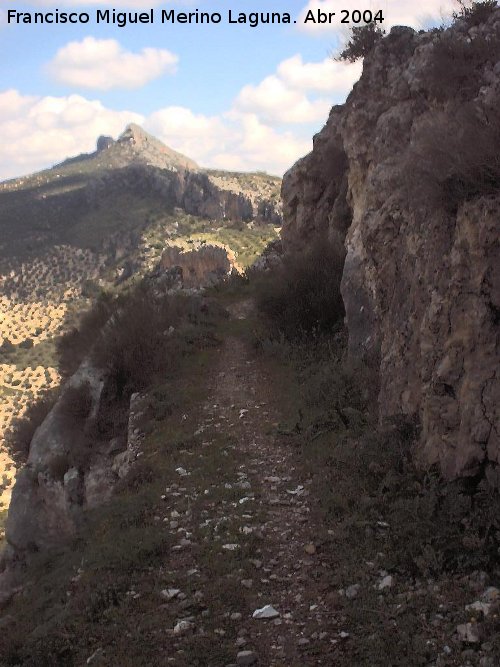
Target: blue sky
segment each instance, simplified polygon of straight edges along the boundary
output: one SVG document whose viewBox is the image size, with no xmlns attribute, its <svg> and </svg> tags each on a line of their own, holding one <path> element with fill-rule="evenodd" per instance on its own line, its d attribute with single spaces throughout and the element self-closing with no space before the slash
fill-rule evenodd
<svg viewBox="0 0 500 667">
<path fill-rule="evenodd" d="M 118 135 L 128 122 L 138 122 L 172 147 L 187 154 L 203 166 L 247 170 L 261 169 L 281 174 L 312 147 L 311 136 L 323 126 L 332 105 L 343 101 L 360 73 L 361 63 L 351 66 L 332 62 L 330 55 L 346 38 L 338 19 L 328 26 L 302 23 L 307 10 L 335 11 L 338 18 L 342 9 L 383 9 L 386 28 L 402 22 L 417 27 L 441 22 L 452 1 L 422 0 L 417 11 L 411 0 L 360 0 L 276 0 L 272 3 L 250 1 L 180 0 L 168 3 L 157 0 L 118 0 L 109 4 L 95 0 L 32 0 L 28 3 L 0 0 L 0 131 L 4 139 L 0 151 L 0 179 L 22 175 L 47 166 L 79 152 L 92 150 L 98 134 Z M 62 11 L 88 12 L 92 20 L 86 25 L 7 25 L 7 10 L 51 12 Z M 96 10 L 114 9 L 127 12 L 155 10 L 155 25 L 96 25 Z M 228 9 L 238 12 L 289 12 L 296 25 L 228 25 Z M 223 19 L 220 25 L 161 25 L 161 10 L 220 12 Z"/>
</svg>

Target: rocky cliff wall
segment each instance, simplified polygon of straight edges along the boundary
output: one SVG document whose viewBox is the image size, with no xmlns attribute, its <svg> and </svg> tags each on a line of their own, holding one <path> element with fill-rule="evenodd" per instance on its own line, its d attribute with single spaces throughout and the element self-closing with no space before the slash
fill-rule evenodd
<svg viewBox="0 0 500 667">
<path fill-rule="evenodd" d="M 235 256 L 229 248 L 213 244 L 203 245 L 187 249 L 173 245 L 167 246 L 162 255 L 158 271 L 170 273 L 174 276 L 179 287 L 186 288 L 196 288 L 212 286 L 220 282 L 231 273 L 241 273 L 241 269 L 237 266 Z"/>
<path fill-rule="evenodd" d="M 418 416 L 421 426 L 421 455 L 426 464 L 438 463 L 446 478 L 485 473 L 492 483 L 499 485 L 500 439 L 499 409 L 500 401 L 500 243 L 500 10 L 495 10 L 485 23 L 475 25 L 460 19 L 450 29 L 417 34 L 409 28 L 394 28 L 365 60 L 362 76 L 344 106 L 334 107 L 323 130 L 314 139 L 314 150 L 287 173 L 283 182 L 284 222 L 282 234 L 285 250 L 302 248 L 324 234 L 346 254 L 341 288 L 349 336 L 349 356 L 379 365 L 380 373 L 379 407 L 381 418 L 399 413 Z"/>
<path fill-rule="evenodd" d="M 125 409 L 125 421 L 120 435 L 112 438 L 102 432 L 102 421 L 109 422 L 109 410 L 118 411 L 116 390 L 107 373 L 86 360 L 64 386 L 59 399 L 35 433 L 31 442 L 27 464 L 18 473 L 12 495 L 6 527 L 7 545 L 2 554 L 0 565 L 0 605 L 11 597 L 22 577 L 24 568 L 38 552 L 45 552 L 66 542 L 76 535 L 83 519 L 85 510 L 97 507 L 110 498 L 117 482 L 125 476 L 138 455 L 142 437 L 139 426 L 146 399 L 142 394 L 133 394 Z"/>
<path fill-rule="evenodd" d="M 86 202 L 91 207 L 101 206 L 113 191 L 124 191 L 147 195 L 155 193 L 164 199 L 166 208 L 180 207 L 189 214 L 220 221 L 226 220 L 247 222 L 252 221 L 280 225 L 282 220 L 281 203 L 274 198 L 268 197 L 263 193 L 242 190 L 238 192 L 224 187 L 211 177 L 209 173 L 198 171 L 191 171 L 183 168 L 165 169 L 143 164 L 134 164 L 115 170 L 93 180 L 86 186 Z"/>
</svg>

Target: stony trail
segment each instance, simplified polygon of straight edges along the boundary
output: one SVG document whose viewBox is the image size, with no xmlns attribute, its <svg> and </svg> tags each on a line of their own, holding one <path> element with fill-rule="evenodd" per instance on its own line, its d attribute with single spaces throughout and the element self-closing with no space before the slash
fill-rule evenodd
<svg viewBox="0 0 500 667">
<path fill-rule="evenodd" d="M 276 427 L 279 419 L 265 365 L 238 336 L 229 335 L 224 341 L 215 373 L 195 431 L 203 436 L 203 446 L 208 449 L 223 431 L 237 451 L 233 469 L 226 466 L 224 472 L 232 483 L 206 477 L 201 488 L 191 488 L 192 470 L 197 467 L 196 455 L 180 457 L 177 469 L 182 481 L 181 490 L 197 500 L 182 516 L 172 508 L 170 527 L 181 539 L 173 549 L 173 557 L 169 565 L 172 575 L 169 597 L 177 597 L 181 584 L 176 585 L 175 572 L 188 570 L 194 578 L 204 579 L 204 562 L 196 557 L 196 543 L 208 540 L 219 550 L 218 558 L 228 560 L 227 571 L 216 586 L 224 587 L 224 579 L 229 578 L 244 593 L 244 604 L 236 611 L 233 604 L 220 619 L 221 628 L 214 629 L 224 638 L 223 623 L 229 619 L 237 626 L 234 647 L 234 664 L 255 664 L 277 667 L 332 664 L 331 646 L 347 640 L 347 634 L 336 623 L 334 614 L 327 605 L 328 569 L 317 550 L 323 528 L 314 525 L 310 504 L 309 484 L 297 467 L 293 450 L 280 440 Z M 191 614 L 179 620 L 171 634 L 178 637 L 177 651 L 189 653 L 189 647 L 183 648 L 183 635 L 187 643 L 198 630 L 199 620 Z M 276 610 L 275 618 L 254 619 L 254 611 L 267 605 Z M 218 484 L 233 494 L 231 500 L 211 501 Z M 243 319 L 250 306 L 244 301 L 231 310 L 234 318 Z M 221 526 L 232 527 L 232 541 L 227 542 Z M 212 612 L 205 610 L 201 616 L 201 622 Z M 204 594 L 201 586 L 197 597 L 202 601 Z M 211 526 L 213 530 L 210 535 L 202 530 Z M 248 538 L 252 541 L 246 547 L 241 542 Z M 178 658 L 170 657 L 169 664 L 175 664 Z"/>
<path fill-rule="evenodd" d="M 80 541 L 41 563 L 0 624 L 6 630 L 0 637 L 0 665 L 67 665 L 71 667 L 232 667 L 251 664 L 260 667 L 356 666 L 363 667 L 495 667 L 498 663 L 495 643 L 500 627 L 500 592 L 496 578 L 481 570 L 418 577 L 400 566 L 391 551 L 400 531 L 414 539 L 407 526 L 409 514 L 384 513 L 387 494 L 367 484 L 367 478 L 336 454 L 334 427 L 323 431 L 325 442 L 315 440 L 298 408 L 309 409 L 308 397 L 322 390 L 296 366 L 254 349 L 252 327 L 258 326 L 251 301 L 241 298 L 227 307 L 232 318 L 218 320 L 216 334 L 155 386 L 136 398 L 131 429 L 137 459 L 117 487 L 115 497 L 89 514 Z M 419 519 L 411 504 L 413 524 Z"/>
</svg>

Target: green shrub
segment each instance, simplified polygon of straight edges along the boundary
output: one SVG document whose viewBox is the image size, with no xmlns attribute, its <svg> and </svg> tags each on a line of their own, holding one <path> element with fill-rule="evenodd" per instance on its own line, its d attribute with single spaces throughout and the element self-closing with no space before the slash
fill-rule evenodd
<svg viewBox="0 0 500 667">
<path fill-rule="evenodd" d="M 372 22 L 361 26 L 356 26 L 352 28 L 350 38 L 345 47 L 334 59 L 342 62 L 346 61 L 352 63 L 368 55 L 372 52 L 376 45 L 385 35 L 385 31 L 379 27 L 376 23 Z"/>
<path fill-rule="evenodd" d="M 0 347 L 0 354 L 3 355 L 8 355 L 15 351 L 15 346 L 9 339 L 5 339 Z"/>
<path fill-rule="evenodd" d="M 333 330 L 342 323 L 345 312 L 340 290 L 344 258 L 327 242 L 320 241 L 303 253 L 296 252 L 285 257 L 281 266 L 261 276 L 255 277 L 256 297 L 258 307 L 268 321 L 272 335 L 283 335 L 289 339 L 297 339 L 304 335 Z"/>
<path fill-rule="evenodd" d="M 98 297 L 102 293 L 100 288 L 98 284 L 94 281 L 89 279 L 85 279 L 82 284 L 81 291 L 82 296 L 86 298 L 91 298 L 93 299 Z"/>
<path fill-rule="evenodd" d="M 180 316 L 179 300 L 164 297 L 157 300 L 152 293 L 145 289 L 139 289 L 128 297 L 114 313 L 98 342 L 93 348 L 91 356 L 97 365 L 108 370 L 109 374 L 115 381 L 118 395 L 144 389 L 157 374 L 165 372 L 174 362 L 177 353 L 173 350 L 177 343 L 177 338 L 169 335 L 170 327 L 176 327 Z"/>
<path fill-rule="evenodd" d="M 59 364 L 61 372 L 65 377 L 73 373 L 87 355 L 100 367 L 109 371 L 110 382 L 114 384 L 118 396 L 141 390 L 150 384 L 155 377 L 174 365 L 178 354 L 182 354 L 182 349 L 195 346 L 204 338 L 206 343 L 211 321 L 221 314 L 198 298 L 171 295 L 157 292 L 155 286 L 146 281 L 141 283 L 132 290 L 118 296 L 102 295 L 93 307 L 82 316 L 78 325 L 58 341 Z M 183 335 L 179 335 L 179 324 Z"/>
</svg>

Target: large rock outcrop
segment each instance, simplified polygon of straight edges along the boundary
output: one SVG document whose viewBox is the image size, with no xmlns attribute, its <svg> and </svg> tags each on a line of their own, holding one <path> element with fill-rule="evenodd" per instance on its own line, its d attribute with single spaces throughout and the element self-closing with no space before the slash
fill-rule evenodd
<svg viewBox="0 0 500 667">
<path fill-rule="evenodd" d="M 323 234 L 343 251 L 345 260 L 341 290 L 345 304 L 350 357 L 376 364 L 380 370 L 379 410 L 382 418 L 401 413 L 418 417 L 421 424 L 421 455 L 425 464 L 437 463 L 446 478 L 484 473 L 495 486 L 500 483 L 500 343 L 499 339 L 500 283 L 500 10 L 494 10 L 483 24 L 457 20 L 450 29 L 417 34 L 410 28 L 395 27 L 365 60 L 362 76 L 343 106 L 334 107 L 325 127 L 314 139 L 314 150 L 290 169 L 283 182 L 284 215 L 283 238 L 285 250 L 305 247 Z"/>
<path fill-rule="evenodd" d="M 231 250 L 221 245 L 211 244 L 203 244 L 190 248 L 184 248 L 173 245 L 167 246 L 163 252 L 159 266 L 159 273 L 167 272 L 175 277 L 175 281 L 180 287 L 189 289 L 212 286 L 220 282 L 232 273 L 240 273 L 241 269 L 237 266 L 235 257 Z"/>
<path fill-rule="evenodd" d="M 97 507 L 110 499 L 117 482 L 125 476 L 138 455 L 142 438 L 140 423 L 146 399 L 142 394 L 132 394 L 125 413 L 127 418 L 116 436 L 110 438 L 109 423 L 112 406 L 118 413 L 116 388 L 106 372 L 85 360 L 65 386 L 60 397 L 33 436 L 26 465 L 18 474 L 12 495 L 6 527 L 7 544 L 0 565 L 0 605 L 16 591 L 26 565 L 36 553 L 48 551 L 65 543 L 77 534 L 86 510 Z"/>
</svg>

